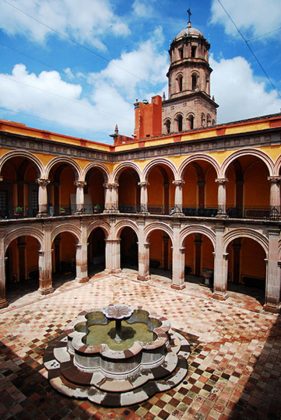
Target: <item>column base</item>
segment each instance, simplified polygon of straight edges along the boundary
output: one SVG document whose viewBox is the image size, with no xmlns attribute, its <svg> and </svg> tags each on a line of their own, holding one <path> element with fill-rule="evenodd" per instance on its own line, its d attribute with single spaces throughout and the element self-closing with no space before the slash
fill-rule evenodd
<svg viewBox="0 0 281 420">
<path fill-rule="evenodd" d="M 50 294 L 54 292 L 54 288 L 52 287 L 48 287 L 50 288 L 44 288 L 40 289 L 40 287 L 38 290 L 41 295 L 46 295 Z"/>
<path fill-rule="evenodd" d="M 48 215 L 49 217 L 48 212 L 38 212 L 36 216 L 37 218 L 48 217 Z"/>
<path fill-rule="evenodd" d="M 218 214 L 214 217 L 219 218 L 227 218 L 230 217 L 226 214 L 228 213 L 216 213 Z"/>
<path fill-rule="evenodd" d="M 137 279 L 141 281 L 146 281 L 150 280 L 150 275 L 139 275 L 138 274 Z"/>
<path fill-rule="evenodd" d="M 181 290 L 187 287 L 186 286 L 185 284 L 171 284 L 171 288 L 177 290 Z"/>
<path fill-rule="evenodd" d="M 227 293 L 227 292 L 214 291 L 212 295 L 212 299 L 213 298 L 220 301 L 225 301 L 229 297 Z"/>
<path fill-rule="evenodd" d="M 86 277 L 78 278 L 75 279 L 75 281 L 77 281 L 79 283 L 85 283 L 89 281 L 89 277 L 87 275 Z"/>
<path fill-rule="evenodd" d="M 0 298 L 0 309 L 2 309 L 8 307 L 9 305 L 8 300 L 7 302 L 6 298 Z"/>
<path fill-rule="evenodd" d="M 274 304 L 266 303 L 263 305 L 263 309 L 267 312 L 274 313 L 279 313 L 281 312 L 281 308 L 280 304 Z"/>
</svg>

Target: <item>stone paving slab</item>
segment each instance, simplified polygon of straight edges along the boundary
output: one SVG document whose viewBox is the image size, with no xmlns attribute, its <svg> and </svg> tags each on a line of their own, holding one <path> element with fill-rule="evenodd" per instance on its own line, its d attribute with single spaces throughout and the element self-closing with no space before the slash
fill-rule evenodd
<svg viewBox="0 0 281 420">
<path fill-rule="evenodd" d="M 281 321 L 278 315 L 263 312 L 261 305 L 253 298 L 233 292 L 225 303 L 212 299 L 209 289 L 192 284 L 180 291 L 172 290 L 168 281 L 160 276 L 154 276 L 147 282 L 137 281 L 135 272 L 125 270 L 117 275 L 101 274 L 93 277 L 89 282 L 81 285 L 71 282 L 66 283 L 53 294 L 43 297 L 34 292 L 14 301 L 11 306 L 0 311 L 0 419 L 7 419 L 131 419 L 211 419 L 281 419 Z M 86 401 L 69 399 L 54 391 L 44 376 L 43 359 L 44 349 L 49 342 L 61 334 L 65 326 L 83 310 L 90 310 L 103 307 L 111 303 L 129 303 L 133 306 L 141 305 L 150 311 L 168 317 L 173 327 L 187 333 L 191 348 L 188 374 L 184 382 L 167 392 L 161 392 L 142 404 L 119 409 L 105 409 Z"/>
</svg>

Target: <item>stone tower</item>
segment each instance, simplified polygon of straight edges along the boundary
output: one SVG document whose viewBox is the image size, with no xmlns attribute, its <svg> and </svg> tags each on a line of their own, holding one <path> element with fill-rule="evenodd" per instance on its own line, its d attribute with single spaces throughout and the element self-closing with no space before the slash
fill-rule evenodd
<svg viewBox="0 0 281 420">
<path fill-rule="evenodd" d="M 189 19 L 187 27 L 180 32 L 171 43 L 169 51 L 170 57 L 170 66 L 167 75 L 169 82 L 169 95 L 168 99 L 163 101 L 162 114 L 162 134 L 175 133 L 192 129 L 210 126 L 216 124 L 216 109 L 218 106 L 210 96 L 210 77 L 212 70 L 209 64 L 208 52 L 210 45 L 201 32 L 191 26 L 190 16 L 191 14 L 189 10 Z"/>
</svg>

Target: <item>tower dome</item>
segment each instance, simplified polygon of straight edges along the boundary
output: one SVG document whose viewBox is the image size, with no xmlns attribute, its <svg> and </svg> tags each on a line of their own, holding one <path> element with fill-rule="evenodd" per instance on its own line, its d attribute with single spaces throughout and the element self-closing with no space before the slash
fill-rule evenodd
<svg viewBox="0 0 281 420">
<path fill-rule="evenodd" d="M 189 20 L 186 28 L 180 31 L 171 43 L 169 51 L 170 57 L 170 65 L 167 75 L 169 82 L 169 95 L 167 100 L 163 102 L 163 112 L 162 129 L 163 133 L 186 131 L 190 129 L 204 127 L 212 125 L 216 123 L 216 109 L 218 106 L 210 96 L 210 77 L 212 70 L 209 64 L 209 55 L 210 44 L 199 30 L 193 27 L 190 20 L 191 13 L 188 9 Z"/>
</svg>

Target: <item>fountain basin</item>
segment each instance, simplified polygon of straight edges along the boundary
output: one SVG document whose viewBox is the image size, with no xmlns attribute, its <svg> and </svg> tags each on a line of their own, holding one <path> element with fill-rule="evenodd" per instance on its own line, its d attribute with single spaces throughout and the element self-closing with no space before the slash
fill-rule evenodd
<svg viewBox="0 0 281 420">
<path fill-rule="evenodd" d="M 73 357 L 73 362 L 76 367 L 85 372 L 92 372 L 100 370 L 104 374 L 113 379 L 126 379 L 144 369 L 151 369 L 160 365 L 165 357 L 167 349 L 169 338 L 167 333 L 170 328 L 170 324 L 166 318 L 149 315 L 148 312 L 142 309 L 138 309 L 133 311 L 131 315 L 125 322 L 125 328 L 131 328 L 132 331 L 136 331 L 141 326 L 145 326 L 148 334 L 138 334 L 141 339 L 144 335 L 147 340 L 142 342 L 137 333 L 130 339 L 123 340 L 121 343 L 116 343 L 114 339 L 109 337 L 106 344 L 103 339 L 99 344 L 97 339 L 95 345 L 87 344 L 91 341 L 91 335 L 95 336 L 95 326 L 98 331 L 99 327 L 106 331 L 101 335 L 101 339 L 105 337 L 107 331 L 113 328 L 112 321 L 105 316 L 102 311 L 95 311 L 85 314 L 80 314 L 78 318 L 66 328 L 68 340 L 68 351 Z"/>
</svg>

